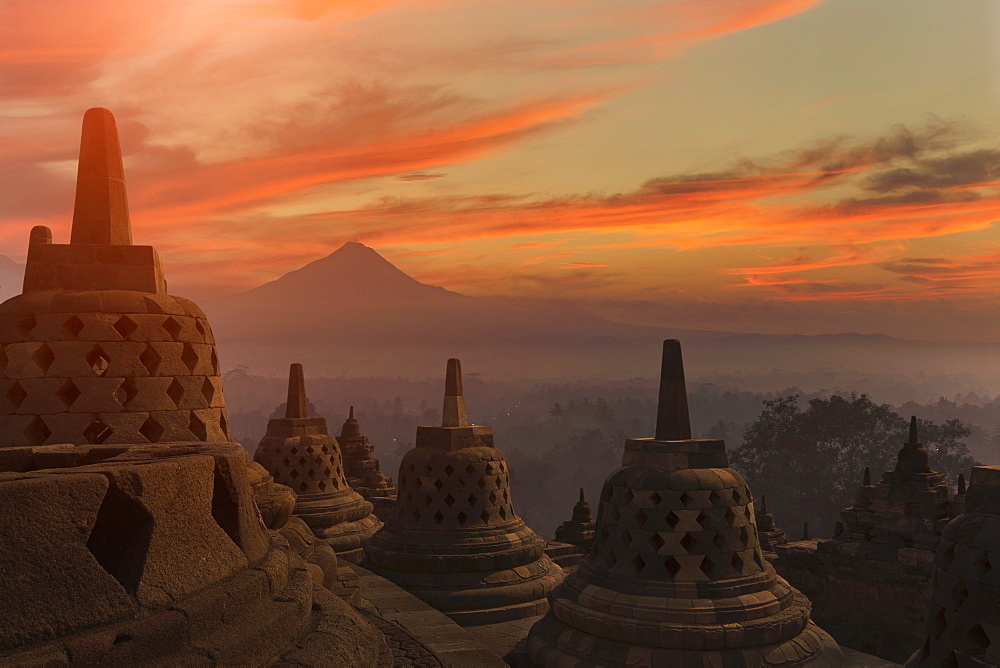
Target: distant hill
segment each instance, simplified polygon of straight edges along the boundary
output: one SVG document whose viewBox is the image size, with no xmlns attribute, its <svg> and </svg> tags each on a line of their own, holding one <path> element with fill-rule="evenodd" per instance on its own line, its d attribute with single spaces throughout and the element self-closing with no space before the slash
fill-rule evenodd
<svg viewBox="0 0 1000 668">
<path fill-rule="evenodd" d="M 283 373 L 290 361 L 303 362 L 314 376 L 439 376 L 448 357 L 461 356 L 466 370 L 498 378 L 621 378 L 657 375 L 660 346 L 663 338 L 679 338 L 684 342 L 687 366 L 698 375 L 769 372 L 774 369 L 814 370 L 819 368 L 860 369 L 870 374 L 983 372 L 983 368 L 999 366 L 1000 345 L 908 341 L 877 334 L 777 335 L 637 326 L 614 322 L 580 308 L 528 299 L 478 299 L 416 281 L 364 244 L 351 242 L 325 257 L 249 291 L 203 303 L 215 330 L 224 366 L 248 365 L 254 373 Z"/>
</svg>

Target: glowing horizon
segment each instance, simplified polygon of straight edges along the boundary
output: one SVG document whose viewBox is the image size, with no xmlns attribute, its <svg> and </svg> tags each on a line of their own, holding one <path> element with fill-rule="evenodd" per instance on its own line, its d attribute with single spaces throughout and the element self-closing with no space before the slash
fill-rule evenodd
<svg viewBox="0 0 1000 668">
<path fill-rule="evenodd" d="M 0 0 L 0 138 L 0 253 L 22 261 L 31 225 L 49 225 L 58 242 L 68 238 L 80 118 L 88 106 L 108 106 L 119 119 L 135 242 L 158 247 L 173 291 L 202 298 L 249 289 L 328 254 L 350 239 L 370 245 L 417 279 L 470 295 L 564 300 L 631 323 L 753 331 L 814 333 L 853 330 L 919 338 L 995 341 L 1000 319 L 1000 127 L 996 122 L 999 9 L 985 1 L 972 2 L 960 16 L 928 0 L 886 0 L 876 6 L 859 0 L 627 0 L 611 8 L 598 0 L 491 1 L 423 0 L 225 0 L 134 3 Z"/>
</svg>

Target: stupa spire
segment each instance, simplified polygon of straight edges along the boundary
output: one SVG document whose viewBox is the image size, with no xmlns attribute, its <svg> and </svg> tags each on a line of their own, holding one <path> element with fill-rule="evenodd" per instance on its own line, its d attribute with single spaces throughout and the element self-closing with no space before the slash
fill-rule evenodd
<svg viewBox="0 0 1000 668">
<path fill-rule="evenodd" d="M 909 427 L 908 444 L 913 444 L 915 445 L 920 443 L 918 436 L 918 429 L 917 420 L 916 416 L 911 416 L 910 426 Z"/>
<path fill-rule="evenodd" d="M 305 390 L 303 366 L 299 363 L 292 363 L 290 366 L 287 401 L 285 419 L 298 418 L 308 418 L 307 399 Z"/>
<path fill-rule="evenodd" d="M 917 416 L 911 416 L 907 441 L 899 451 L 895 470 L 903 472 L 925 473 L 930 471 L 928 453 L 919 440 L 918 433 Z"/>
<path fill-rule="evenodd" d="M 671 441 L 688 440 L 692 438 L 688 409 L 687 397 L 680 343 L 677 339 L 664 340 L 655 439 L 661 441 Z"/>
<path fill-rule="evenodd" d="M 446 376 L 442 427 L 464 427 L 468 425 L 463 393 L 461 369 L 460 361 L 454 357 L 448 360 Z"/>
<path fill-rule="evenodd" d="M 109 110 L 102 108 L 91 108 L 85 113 L 82 132 L 71 237 L 72 244 L 132 245 L 132 241 L 121 151 L 115 119 Z"/>
</svg>

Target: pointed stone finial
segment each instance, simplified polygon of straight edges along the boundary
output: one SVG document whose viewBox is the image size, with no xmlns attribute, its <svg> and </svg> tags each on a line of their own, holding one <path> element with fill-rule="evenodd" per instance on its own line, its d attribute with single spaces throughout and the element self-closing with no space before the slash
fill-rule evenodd
<svg viewBox="0 0 1000 668">
<path fill-rule="evenodd" d="M 691 440 L 692 436 L 690 424 L 680 342 L 675 339 L 664 340 L 655 439 L 661 441 Z"/>
<path fill-rule="evenodd" d="M 352 404 L 349 409 L 349 415 L 348 419 L 351 420 L 355 420 L 354 406 Z"/>
<path fill-rule="evenodd" d="M 912 415 L 909 428 L 908 444 L 919 444 L 920 442 L 918 436 L 917 417 Z"/>
<path fill-rule="evenodd" d="M 870 486 L 871 482 L 870 472 L 870 468 L 866 466 L 864 470 L 863 483 L 864 486 Z"/>
<path fill-rule="evenodd" d="M 927 451 L 920 442 L 918 437 L 917 416 L 911 416 L 908 438 L 899 451 L 895 471 L 911 473 L 923 473 L 930 472 L 929 459 Z"/>
<path fill-rule="evenodd" d="M 35 226 L 30 230 L 29 245 L 44 244 L 52 244 L 52 234 L 51 229 L 46 226 Z"/>
<path fill-rule="evenodd" d="M 442 427 L 464 427 L 468 425 L 463 393 L 461 367 L 460 360 L 452 358 L 448 360 L 446 376 Z"/>
<path fill-rule="evenodd" d="M 806 521 L 803 525 L 802 540 L 808 540 L 810 539 L 808 521 Z"/>
<path fill-rule="evenodd" d="M 958 495 L 964 495 L 966 492 L 966 481 L 963 473 L 960 473 L 958 477 L 958 484 L 957 491 Z"/>
<path fill-rule="evenodd" d="M 760 512 L 765 513 L 767 512 L 766 495 L 762 495 Z"/>
<path fill-rule="evenodd" d="M 308 418 L 307 399 L 305 390 L 303 366 L 299 363 L 293 363 L 290 367 L 285 419 L 298 418 Z"/>
<path fill-rule="evenodd" d="M 101 108 L 91 108 L 84 115 L 71 237 L 72 244 L 132 245 L 132 241 L 121 152 L 115 119 L 109 110 Z"/>
<path fill-rule="evenodd" d="M 580 487 L 579 494 L 579 502 L 584 504 L 585 500 L 584 493 L 584 489 Z"/>
</svg>

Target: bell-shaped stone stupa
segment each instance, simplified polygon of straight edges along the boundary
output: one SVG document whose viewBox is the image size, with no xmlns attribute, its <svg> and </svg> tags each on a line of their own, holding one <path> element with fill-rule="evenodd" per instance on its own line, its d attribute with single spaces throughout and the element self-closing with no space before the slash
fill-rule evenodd
<svg viewBox="0 0 1000 668">
<path fill-rule="evenodd" d="M 379 460 L 373 456 L 374 447 L 362 431 L 360 423 L 355 417 L 354 406 L 350 406 L 348 419 L 343 424 L 340 434 L 337 438 L 343 458 L 345 475 L 350 486 L 367 500 L 380 499 L 394 499 L 397 494 L 391 477 L 384 476 L 381 470 Z"/>
<path fill-rule="evenodd" d="M 622 465 L 606 481 L 600 501 L 594 549 L 550 596 L 551 610 L 531 628 L 526 645 L 531 660 L 539 666 L 759 666 L 840 665 L 841 653 L 834 640 L 810 621 L 810 602 L 785 582 L 762 556 L 755 524 L 752 496 L 743 478 L 729 467 L 723 440 L 692 440 L 679 342 L 669 339 L 664 346 L 656 438 L 627 440 Z"/>
<path fill-rule="evenodd" d="M 152 246 L 133 246 L 121 155 L 114 116 L 107 109 L 88 109 L 84 118 L 70 244 L 53 244 L 51 230 L 40 226 L 31 230 L 22 294 L 0 304 L 0 429 L 6 446 L 30 446 L 55 443 L 102 444 L 230 441 L 214 338 L 203 311 L 190 300 L 168 295 L 158 255 Z"/>
<path fill-rule="evenodd" d="M 934 585 L 925 640 L 921 648 L 906 664 L 910 668 L 925 668 L 1000 665 L 1000 466 L 979 466 L 972 469 L 966 500 L 965 512 L 946 525 L 935 555 Z"/>
<path fill-rule="evenodd" d="M 415 447 L 404 455 L 398 477 L 399 497 L 392 516 L 364 547 L 371 568 L 464 625 L 487 624 L 538 615 L 547 608 L 545 594 L 561 581 L 564 572 L 542 553 L 546 543 L 515 514 L 510 495 L 508 471 L 503 455 L 493 444 L 492 428 L 467 424 L 459 360 L 450 359 L 448 365 L 442 426 L 418 427 Z"/>
<path fill-rule="evenodd" d="M 372 505 L 351 489 L 345 478 L 339 445 L 328 433 L 325 418 L 309 417 L 302 364 L 291 364 L 285 417 L 270 419 L 265 435 L 254 454 L 254 460 L 267 469 L 277 482 L 291 488 L 297 496 L 294 513 L 305 521 L 317 536 L 331 546 L 339 556 L 352 562 L 360 562 L 362 555 L 361 546 L 382 524 L 372 513 Z"/>
</svg>

